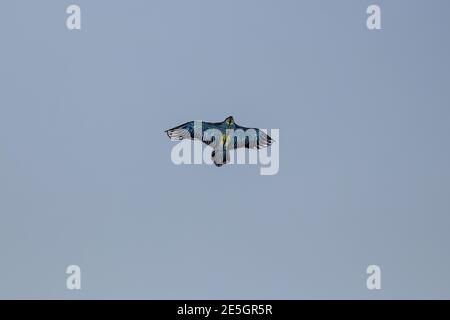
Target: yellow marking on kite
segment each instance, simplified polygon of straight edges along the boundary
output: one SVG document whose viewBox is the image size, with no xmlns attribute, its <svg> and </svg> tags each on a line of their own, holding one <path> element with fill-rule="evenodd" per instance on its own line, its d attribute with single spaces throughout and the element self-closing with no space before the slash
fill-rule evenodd
<svg viewBox="0 0 450 320">
<path fill-rule="evenodd" d="M 226 144 L 229 139 L 230 141 L 230 136 L 226 134 L 223 134 L 222 137 L 222 141 L 221 141 L 224 146 Z"/>
</svg>

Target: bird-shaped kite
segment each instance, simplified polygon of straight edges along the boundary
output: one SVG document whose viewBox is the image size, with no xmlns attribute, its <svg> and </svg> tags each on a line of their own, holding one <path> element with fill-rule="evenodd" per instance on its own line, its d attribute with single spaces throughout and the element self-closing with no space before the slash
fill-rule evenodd
<svg viewBox="0 0 450 320">
<path fill-rule="evenodd" d="M 213 148 L 211 156 L 215 165 L 219 167 L 230 161 L 230 150 L 239 148 L 258 149 L 271 145 L 274 141 L 271 137 L 258 128 L 248 128 L 236 124 L 232 116 L 228 116 L 223 122 L 218 122 L 190 121 L 173 128 L 165 131 L 170 138 L 174 140 L 190 139 L 192 140 L 196 139 L 201 141 L 207 145 Z"/>
</svg>

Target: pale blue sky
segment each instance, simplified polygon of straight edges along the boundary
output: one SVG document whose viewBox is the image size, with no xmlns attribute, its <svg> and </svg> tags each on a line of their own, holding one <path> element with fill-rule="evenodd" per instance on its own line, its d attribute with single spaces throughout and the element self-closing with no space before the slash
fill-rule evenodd
<svg viewBox="0 0 450 320">
<path fill-rule="evenodd" d="M 449 1 L 377 1 L 382 10 L 382 31 L 369 31 L 366 27 L 366 8 L 374 1 L 226 0 L 38 1 L 2 0 L 0 15 L 0 221 L 0 298 L 255 298 L 449 298 L 450 188 L 450 90 Z M 169 158 L 173 144 L 162 131 L 189 120 L 221 121 L 230 114 L 243 125 L 280 129 L 280 170 L 277 176 L 261 176 L 256 166 L 174 166 Z M 72 263 L 82 267 L 82 290 L 77 292 L 65 289 L 65 268 Z M 82 6 L 82 31 L 70 31 L 65 28 L 66 8 L 72 2 Z M 367 291 L 365 269 L 372 263 L 382 268 L 382 291 Z"/>
</svg>

